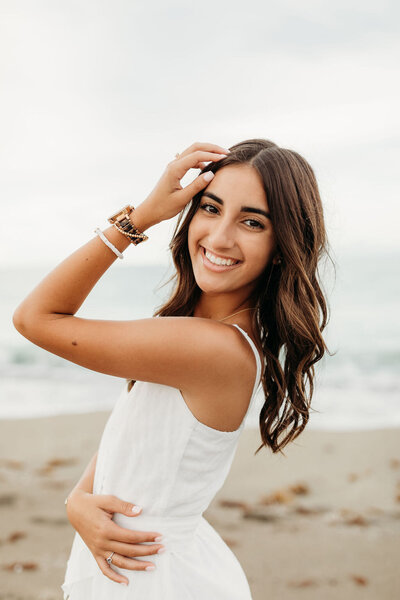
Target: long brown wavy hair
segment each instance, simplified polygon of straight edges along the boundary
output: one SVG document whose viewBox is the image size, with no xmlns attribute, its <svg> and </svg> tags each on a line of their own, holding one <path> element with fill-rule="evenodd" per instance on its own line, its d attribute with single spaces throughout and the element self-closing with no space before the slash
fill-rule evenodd
<svg viewBox="0 0 400 600">
<path fill-rule="evenodd" d="M 322 204 L 316 179 L 313 170 L 307 161 L 295 151 L 280 147 L 268 139 L 246 139 L 230 147 L 230 154 L 225 158 L 207 165 L 201 172 L 216 171 L 230 164 L 248 164 L 253 166 L 262 178 L 277 242 L 277 253 L 282 257 L 279 264 L 269 263 L 261 275 L 250 299 L 256 308 L 252 315 L 253 332 L 258 330 L 265 361 L 262 383 L 265 399 L 259 418 L 262 443 L 255 453 L 265 446 L 269 446 L 273 453 L 280 451 L 303 431 L 309 419 L 309 411 L 314 388 L 314 364 L 322 359 L 325 351 L 330 353 L 321 334 L 328 322 L 328 305 L 323 293 L 317 265 L 323 256 L 330 258 Z M 198 207 L 203 192 L 196 194 L 179 215 L 169 247 L 176 270 L 164 285 L 175 279 L 174 287 L 170 299 L 154 311 L 153 316 L 192 316 L 202 291 L 195 280 L 188 248 L 188 227 Z M 134 384 L 129 379 L 128 390 Z M 286 431 L 286 437 L 278 439 Z M 306 389 L 307 382 L 309 386 L 308 395 Z"/>
</svg>

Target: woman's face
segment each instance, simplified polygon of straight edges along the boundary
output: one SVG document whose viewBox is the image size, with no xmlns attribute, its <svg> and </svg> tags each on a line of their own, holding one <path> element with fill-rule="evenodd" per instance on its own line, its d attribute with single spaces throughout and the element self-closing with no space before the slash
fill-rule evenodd
<svg viewBox="0 0 400 600">
<path fill-rule="evenodd" d="M 188 233 L 188 246 L 195 278 L 198 285 L 203 292 L 231 292 L 247 286 L 249 294 L 254 287 L 257 279 L 274 256 L 276 249 L 276 238 L 270 218 L 267 200 L 261 178 L 256 169 L 246 164 L 234 164 L 221 168 L 203 192 L 199 206 L 190 223 Z M 209 261 L 205 255 L 205 250 L 211 254 L 210 261 L 215 261 L 217 257 L 234 260 L 236 264 L 229 266 L 219 265 Z M 215 198 L 210 197 L 205 194 L 213 194 Z"/>
</svg>

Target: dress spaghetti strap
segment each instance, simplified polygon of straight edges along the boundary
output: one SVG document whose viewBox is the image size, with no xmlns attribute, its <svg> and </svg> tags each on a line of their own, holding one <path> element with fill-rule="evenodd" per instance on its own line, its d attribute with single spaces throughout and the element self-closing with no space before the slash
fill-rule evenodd
<svg viewBox="0 0 400 600">
<path fill-rule="evenodd" d="M 261 365 L 261 361 L 259 353 L 253 341 L 247 333 L 237 324 L 232 324 L 240 330 L 248 341 L 252 349 L 255 356 L 257 369 L 252 395 L 252 399 L 255 394 L 257 390 L 261 380 L 262 372 Z"/>
</svg>

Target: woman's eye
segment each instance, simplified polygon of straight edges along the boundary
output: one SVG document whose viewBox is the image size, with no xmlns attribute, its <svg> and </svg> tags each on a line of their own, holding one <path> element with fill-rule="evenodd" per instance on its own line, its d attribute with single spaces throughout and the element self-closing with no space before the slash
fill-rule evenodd
<svg viewBox="0 0 400 600">
<path fill-rule="evenodd" d="M 209 207 L 213 208 L 217 210 L 216 207 L 208 203 L 203 203 L 205 204 L 201 204 L 200 207 L 202 209 L 206 211 L 204 212 L 210 212 L 205 208 Z"/>
<path fill-rule="evenodd" d="M 207 203 L 202 203 L 199 208 L 211 214 L 216 214 L 217 211 L 218 213 L 218 208 L 211 204 Z M 264 225 L 258 221 L 253 219 L 247 219 L 243 222 L 248 222 L 253 224 L 249 226 L 254 229 L 264 229 Z M 216 212 L 207 210 L 208 208 L 215 209 Z"/>
<path fill-rule="evenodd" d="M 259 221 L 251 219 L 247 219 L 247 223 L 248 222 L 255 224 L 254 226 L 252 225 L 253 228 L 257 228 L 264 229 L 264 227 Z"/>
</svg>

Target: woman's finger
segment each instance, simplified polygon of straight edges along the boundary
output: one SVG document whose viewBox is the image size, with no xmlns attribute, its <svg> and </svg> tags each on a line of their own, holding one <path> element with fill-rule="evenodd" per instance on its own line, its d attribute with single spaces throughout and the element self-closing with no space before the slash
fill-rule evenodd
<svg viewBox="0 0 400 600">
<path fill-rule="evenodd" d="M 195 151 L 199 150 L 212 152 L 219 153 L 230 153 L 229 149 L 223 147 L 215 144 L 204 142 L 195 142 L 190 146 L 180 153 L 178 158 L 185 156 Z"/>
<path fill-rule="evenodd" d="M 99 558 L 95 557 L 97 563 L 102 573 L 113 581 L 121 584 L 124 583 L 129 584 L 129 580 L 123 577 L 113 570 L 108 564 L 104 558 L 100 557 Z"/>
<path fill-rule="evenodd" d="M 180 191 L 181 196 L 186 204 L 197 194 L 208 185 L 213 178 L 215 174 L 211 171 L 207 171 L 206 173 L 201 174 L 192 182 Z"/>
<path fill-rule="evenodd" d="M 155 567 L 154 563 L 147 561 L 148 562 L 136 560 L 135 558 L 131 558 L 127 556 L 123 556 L 119 554 L 115 553 L 112 557 L 112 565 L 113 565 L 119 568 L 136 571 L 143 571 L 150 567 Z M 111 554 L 109 553 L 106 555 L 108 556 Z M 108 566 L 107 562 L 104 563 Z M 152 568 L 148 570 L 153 570 Z"/>
<path fill-rule="evenodd" d="M 134 517 L 138 515 L 141 511 L 141 507 L 139 507 L 132 503 L 122 500 L 115 495 L 107 494 L 103 494 L 99 495 L 94 495 L 95 500 L 98 507 L 106 510 L 112 513 L 117 512 Z"/>
<path fill-rule="evenodd" d="M 226 158 L 226 154 L 202 151 L 198 150 L 191 153 L 178 159 L 170 164 L 170 168 L 173 173 L 179 180 L 182 179 L 187 172 L 191 168 L 196 168 L 198 164 L 202 161 L 216 161 L 221 159 Z"/>
<path fill-rule="evenodd" d="M 122 541 L 138 543 L 147 542 L 154 542 L 156 538 L 157 538 L 163 535 L 157 532 L 133 531 L 130 529 L 124 528 L 118 525 L 111 519 L 109 523 L 109 527 L 110 539 L 118 541 Z M 124 501 L 113 495 L 101 495 L 96 496 L 97 502 L 97 506 L 103 510 L 105 510 L 112 514 L 116 512 L 132 517 L 138 516 L 139 512 L 135 511 L 135 513 L 131 511 L 136 505 Z M 134 534 L 134 538 L 132 541 L 132 534 Z"/>
<path fill-rule="evenodd" d="M 135 544 L 145 542 L 154 542 L 156 538 L 160 536 L 162 537 L 162 533 L 151 532 L 138 530 L 133 530 L 119 526 L 115 522 L 111 520 L 108 526 L 107 531 L 107 535 L 108 539 L 117 541 L 122 542 Z"/>
<path fill-rule="evenodd" d="M 150 545 L 144 544 L 128 544 L 116 541 L 109 541 L 105 547 L 110 553 L 114 551 L 120 555 L 131 557 L 140 557 L 153 555 L 158 553 L 159 549 L 165 547 L 161 544 L 154 544 Z"/>
</svg>

